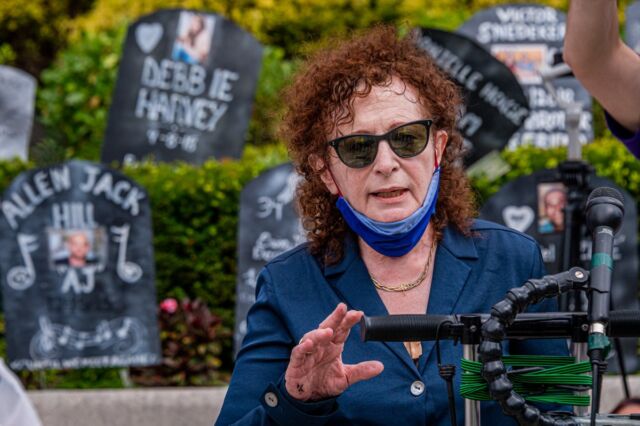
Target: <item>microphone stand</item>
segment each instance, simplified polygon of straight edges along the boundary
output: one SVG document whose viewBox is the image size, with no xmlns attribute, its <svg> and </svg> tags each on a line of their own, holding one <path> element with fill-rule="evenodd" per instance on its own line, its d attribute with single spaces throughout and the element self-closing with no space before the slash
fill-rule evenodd
<svg viewBox="0 0 640 426">
<path fill-rule="evenodd" d="M 566 64 L 562 63 L 549 68 L 543 69 L 541 75 L 546 89 L 554 100 L 565 112 L 565 125 L 568 136 L 568 152 L 567 159 L 558 165 L 560 180 L 567 189 L 567 199 L 564 211 L 564 224 L 560 254 L 560 270 L 568 270 L 573 266 L 581 264 L 580 257 L 580 243 L 583 236 L 587 235 L 585 223 L 584 208 L 588 194 L 591 190 L 590 183 L 591 178 L 595 173 L 592 167 L 582 159 L 582 151 L 579 139 L 579 127 L 582 107 L 579 102 L 566 102 L 558 96 L 552 81 L 557 78 L 571 75 L 571 70 Z M 565 311 L 577 312 L 586 310 L 586 301 L 582 299 L 578 291 L 572 291 L 565 295 L 562 295 L 559 301 L 560 310 Z"/>
<path fill-rule="evenodd" d="M 583 236 L 587 235 L 586 222 L 584 209 L 588 195 L 592 189 L 590 184 L 591 178 L 595 173 L 593 167 L 582 159 L 582 148 L 579 139 L 579 127 L 582 110 L 582 106 L 579 102 L 563 100 L 558 96 L 552 81 L 558 78 L 572 76 L 572 71 L 566 63 L 562 62 L 551 67 L 545 68 L 540 72 L 545 87 L 555 101 L 565 112 L 565 125 L 568 136 L 568 146 L 567 159 L 558 165 L 557 169 L 560 176 L 560 180 L 567 189 L 567 196 L 564 211 L 564 225 L 560 255 L 560 270 L 569 270 L 572 266 L 584 264 L 580 259 L 580 244 Z M 586 298 L 581 290 L 575 290 L 559 296 L 559 310 L 573 312 L 588 311 L 588 304 Z M 614 346 L 622 380 L 626 399 L 630 397 L 626 367 L 619 338 L 614 338 Z M 571 341 L 571 353 L 578 361 L 587 360 L 587 341 L 583 336 Z M 587 412 L 587 407 L 575 407 L 576 415 L 586 416 Z M 599 395 L 594 392 L 593 399 L 598 398 L 597 405 L 599 405 Z M 593 376 L 595 389 L 595 381 L 597 376 Z"/>
</svg>

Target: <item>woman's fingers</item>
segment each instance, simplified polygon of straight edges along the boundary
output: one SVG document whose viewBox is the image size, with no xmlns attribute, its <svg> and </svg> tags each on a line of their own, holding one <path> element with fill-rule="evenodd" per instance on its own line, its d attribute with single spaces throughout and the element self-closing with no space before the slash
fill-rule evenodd
<svg viewBox="0 0 640 426">
<path fill-rule="evenodd" d="M 370 379 L 380 374 L 384 369 L 384 367 L 382 363 L 378 361 L 366 361 L 353 365 L 346 365 L 344 366 L 347 379 L 349 385 L 352 385 L 360 381 Z"/>
<path fill-rule="evenodd" d="M 313 356 L 318 348 L 331 342 L 334 333 L 332 329 L 327 328 L 313 330 L 305 334 L 298 345 L 293 348 L 290 359 L 290 366 L 294 368 L 300 368 L 309 363 L 313 364 Z"/>
<path fill-rule="evenodd" d="M 347 312 L 347 306 L 343 303 L 339 303 L 332 313 L 320 323 L 319 328 L 329 328 L 334 329 L 339 326 Z"/>
<path fill-rule="evenodd" d="M 341 344 L 345 342 L 349 334 L 352 327 L 359 322 L 363 315 L 363 311 L 356 311 L 352 310 L 347 312 L 339 325 L 335 329 L 334 335 L 332 341 L 337 344 Z"/>
</svg>

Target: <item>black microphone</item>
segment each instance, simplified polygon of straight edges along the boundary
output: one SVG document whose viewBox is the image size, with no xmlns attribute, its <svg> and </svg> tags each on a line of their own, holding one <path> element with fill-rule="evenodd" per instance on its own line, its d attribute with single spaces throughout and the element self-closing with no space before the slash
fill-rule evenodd
<svg viewBox="0 0 640 426">
<path fill-rule="evenodd" d="M 593 238 L 589 293 L 589 322 L 588 353 L 591 363 L 593 381 L 590 420 L 592 426 L 596 425 L 596 417 L 599 407 L 602 375 L 606 367 L 606 357 L 610 348 L 610 343 L 606 335 L 606 331 L 609 320 L 610 292 L 613 267 L 613 250 L 614 236 L 620 228 L 624 214 L 623 197 L 615 188 L 601 187 L 592 191 L 588 198 L 586 205 L 586 221 Z"/>
<path fill-rule="evenodd" d="M 608 321 L 609 314 L 611 281 L 613 269 L 613 258 L 612 258 L 614 238 L 621 226 L 624 214 L 623 196 L 618 190 L 606 187 L 600 187 L 593 190 L 589 196 L 586 205 L 586 219 L 588 228 L 591 232 L 593 240 L 590 276 L 589 317 L 592 329 L 590 333 L 599 332 L 604 334 Z"/>
</svg>

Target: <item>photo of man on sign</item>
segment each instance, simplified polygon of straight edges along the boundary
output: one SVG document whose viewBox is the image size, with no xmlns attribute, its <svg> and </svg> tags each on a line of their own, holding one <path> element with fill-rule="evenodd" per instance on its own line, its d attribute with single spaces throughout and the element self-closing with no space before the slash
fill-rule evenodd
<svg viewBox="0 0 640 426">
<path fill-rule="evenodd" d="M 538 185 L 538 211 L 539 215 L 538 226 L 538 232 L 541 234 L 546 234 L 564 231 L 564 208 L 566 204 L 566 189 L 562 183 L 542 183 Z"/>
<path fill-rule="evenodd" d="M 92 230 L 84 229 L 73 229 L 69 230 L 49 230 L 49 236 L 50 258 L 55 270 L 60 267 L 83 268 L 89 266 L 95 266 L 101 263 L 101 253 L 104 251 L 100 243 L 104 244 L 105 241 L 101 234 L 105 232 L 101 229 Z"/>
</svg>

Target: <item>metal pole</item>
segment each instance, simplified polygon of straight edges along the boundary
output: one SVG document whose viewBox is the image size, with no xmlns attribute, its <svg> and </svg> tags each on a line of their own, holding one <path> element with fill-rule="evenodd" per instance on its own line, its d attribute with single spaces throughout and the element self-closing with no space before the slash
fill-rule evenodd
<svg viewBox="0 0 640 426">
<path fill-rule="evenodd" d="M 587 342 L 573 342 L 571 345 L 571 353 L 575 358 L 576 362 L 588 361 L 587 350 Z M 574 412 L 576 416 L 587 416 L 589 412 L 589 407 L 585 406 L 574 406 Z M 588 392 L 591 397 L 591 391 L 588 391 Z"/>
<path fill-rule="evenodd" d="M 576 101 L 560 105 L 565 109 L 565 126 L 569 137 L 568 144 L 568 161 L 582 161 L 582 148 L 579 139 L 579 129 L 582 110 L 582 105 Z"/>
<path fill-rule="evenodd" d="M 481 421 L 480 412 L 480 401 L 472 400 L 468 399 L 464 399 L 465 408 L 464 425 L 467 426 L 481 426 L 480 419 Z M 473 361 L 477 361 L 477 345 L 473 344 L 463 344 L 463 357 L 468 360 Z"/>
</svg>

